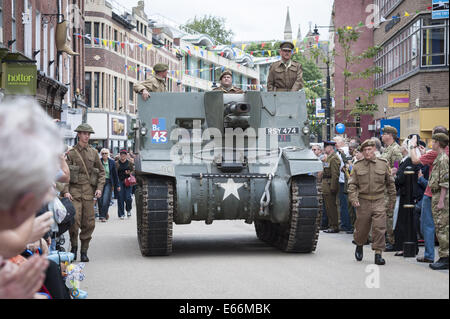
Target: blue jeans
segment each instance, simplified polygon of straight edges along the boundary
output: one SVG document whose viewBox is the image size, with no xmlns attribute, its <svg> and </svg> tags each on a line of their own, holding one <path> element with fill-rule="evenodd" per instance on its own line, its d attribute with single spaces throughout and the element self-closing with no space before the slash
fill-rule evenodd
<svg viewBox="0 0 450 319">
<path fill-rule="evenodd" d="M 434 261 L 435 249 L 435 227 L 432 212 L 432 207 L 431 202 L 432 198 L 424 194 L 422 201 L 422 207 L 420 219 L 420 224 L 422 233 L 424 238 L 424 242 L 425 248 L 424 257 Z"/>
<path fill-rule="evenodd" d="M 109 205 L 111 200 L 112 194 L 112 185 L 109 179 L 107 179 L 105 183 L 102 195 L 98 200 L 98 204 L 99 216 L 101 218 L 106 218 L 109 209 Z"/>
<path fill-rule="evenodd" d="M 120 191 L 118 195 L 118 216 L 121 217 L 125 215 L 124 212 L 124 207 L 128 213 L 132 210 L 132 187 L 126 187 L 123 180 L 119 182 L 120 186 Z"/>
<path fill-rule="evenodd" d="M 348 201 L 347 194 L 344 193 L 344 188 L 345 184 L 343 183 L 339 183 L 339 190 L 340 210 L 340 228 L 344 230 L 345 231 L 351 231 L 352 229 L 350 222 L 350 219 L 348 209 Z"/>
</svg>

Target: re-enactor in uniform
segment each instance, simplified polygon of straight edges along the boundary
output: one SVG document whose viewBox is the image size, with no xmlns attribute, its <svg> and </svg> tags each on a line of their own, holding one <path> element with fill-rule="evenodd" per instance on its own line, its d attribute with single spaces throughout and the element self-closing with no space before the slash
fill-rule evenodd
<svg viewBox="0 0 450 319">
<path fill-rule="evenodd" d="M 89 260 L 87 253 L 95 226 L 94 197 L 100 199 L 105 182 L 105 171 L 96 150 L 89 145 L 90 134 L 95 132 L 89 124 L 84 123 L 78 126 L 76 130 L 79 141 L 67 154 L 67 161 L 70 171 L 70 183 L 65 186 L 62 195 L 70 199 L 76 211 L 75 221 L 69 231 L 71 243 L 71 252 L 74 253 L 76 259 L 78 247 L 78 234 L 81 242 L 81 262 L 88 262 Z"/>
<path fill-rule="evenodd" d="M 267 83 L 268 91 L 270 92 L 274 91 L 281 92 L 285 92 L 298 91 L 304 87 L 303 78 L 303 74 L 302 65 L 299 63 L 291 60 L 292 54 L 295 47 L 293 43 L 289 42 L 283 42 L 280 47 L 281 61 L 272 64 L 270 68 Z"/>
<path fill-rule="evenodd" d="M 396 128 L 391 126 L 386 125 L 382 131 L 382 140 L 385 146 L 384 150 L 380 157 L 386 160 L 391 170 L 395 168 L 395 174 L 399 164 L 402 161 L 403 157 L 400 146 L 396 143 L 395 139 L 398 137 L 398 132 Z M 386 219 L 387 226 L 386 232 L 387 242 L 386 247 L 386 251 L 394 251 L 395 238 L 394 234 L 393 225 L 393 221 L 394 209 L 389 209 L 388 202 L 388 197 L 385 191 L 386 214 L 387 218 Z"/>
<path fill-rule="evenodd" d="M 148 79 L 141 82 L 136 83 L 134 86 L 134 91 L 139 94 L 141 94 L 145 102 L 150 96 L 150 92 L 166 92 L 167 90 L 166 83 L 169 66 L 165 64 L 156 64 L 153 69 L 156 75 L 151 75 Z"/>
<path fill-rule="evenodd" d="M 358 261 L 361 261 L 363 257 L 363 246 L 367 241 L 370 230 L 372 226 L 372 237 L 373 239 L 372 248 L 375 252 L 375 264 L 380 265 L 384 265 L 385 261 L 382 257 L 382 252 L 385 248 L 386 244 L 385 239 L 386 226 L 385 189 L 387 189 L 389 200 L 389 208 L 393 208 L 395 204 L 396 194 L 395 184 L 391 172 L 389 165 L 385 159 L 377 158 L 375 154 L 375 142 L 372 140 L 367 140 L 361 145 L 361 149 L 364 155 L 364 159 L 357 161 L 354 165 L 348 185 L 348 198 L 356 210 L 356 216 L 354 236 L 354 242 L 357 246 L 355 252 L 355 256 Z"/>
<path fill-rule="evenodd" d="M 329 225 L 327 230 L 324 230 L 325 233 L 339 233 L 338 216 L 338 211 L 336 201 L 339 188 L 340 164 L 340 160 L 338 156 L 335 151 L 335 147 L 336 143 L 333 141 L 324 141 L 324 151 L 327 155 L 327 160 L 323 163 L 322 186 L 322 191 L 326 209 L 328 220 Z"/>
<path fill-rule="evenodd" d="M 449 139 L 447 135 L 443 133 L 437 133 L 432 136 L 433 144 L 433 151 L 435 151 L 439 154 L 433 163 L 433 169 L 429 180 L 429 184 L 432 194 L 432 209 L 433 219 L 435 224 L 436 234 L 439 244 L 439 248 L 438 252 L 439 256 L 439 260 L 429 265 L 434 270 L 440 270 L 449 269 L 449 195 L 448 191 L 449 185 L 449 158 L 444 150 L 448 146 Z"/>
<path fill-rule="evenodd" d="M 221 91 L 227 94 L 241 94 L 246 93 L 241 89 L 232 85 L 233 77 L 232 72 L 228 70 L 226 70 L 221 74 L 220 79 L 220 86 L 212 90 L 215 91 Z"/>
</svg>

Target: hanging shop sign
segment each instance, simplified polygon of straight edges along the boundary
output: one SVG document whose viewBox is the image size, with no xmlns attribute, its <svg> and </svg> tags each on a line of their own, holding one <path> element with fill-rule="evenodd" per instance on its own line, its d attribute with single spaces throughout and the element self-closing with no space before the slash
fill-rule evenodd
<svg viewBox="0 0 450 319">
<path fill-rule="evenodd" d="M 33 64 L 17 62 L 3 62 L 2 67 L 1 86 L 4 90 L 6 95 L 27 95 L 32 96 L 36 95 L 37 85 L 37 66 Z"/>
</svg>

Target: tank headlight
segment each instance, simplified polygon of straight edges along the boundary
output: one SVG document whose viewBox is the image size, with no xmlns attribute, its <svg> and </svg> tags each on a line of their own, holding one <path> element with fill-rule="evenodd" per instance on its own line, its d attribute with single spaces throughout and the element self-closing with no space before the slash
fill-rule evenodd
<svg viewBox="0 0 450 319">
<path fill-rule="evenodd" d="M 142 127 L 140 131 L 142 136 L 146 136 L 148 132 L 148 129 L 146 127 Z"/>
<path fill-rule="evenodd" d="M 302 130 L 303 134 L 305 135 L 309 135 L 310 131 L 310 128 L 308 126 L 304 126 Z"/>
</svg>

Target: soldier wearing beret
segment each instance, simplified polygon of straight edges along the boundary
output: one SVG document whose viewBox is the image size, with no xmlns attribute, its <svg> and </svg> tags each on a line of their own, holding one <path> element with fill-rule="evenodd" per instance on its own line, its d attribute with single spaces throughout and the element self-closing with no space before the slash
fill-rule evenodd
<svg viewBox="0 0 450 319">
<path fill-rule="evenodd" d="M 100 199 L 105 182 L 105 171 L 96 150 L 89 145 L 90 134 L 95 133 L 89 124 L 85 123 L 78 126 L 76 130 L 79 141 L 67 154 L 67 162 L 70 172 L 70 183 L 65 186 L 62 192 L 63 196 L 70 199 L 76 211 L 75 221 L 69 231 L 71 243 L 71 252 L 74 253 L 76 260 L 78 245 L 78 234 L 81 242 L 81 262 L 88 262 L 89 260 L 87 253 L 95 226 L 94 197 Z"/>
<path fill-rule="evenodd" d="M 432 193 L 432 211 L 434 223 L 435 224 L 436 236 L 439 242 L 439 260 L 436 262 L 429 265 L 433 270 L 438 270 L 449 269 L 449 195 L 448 191 L 449 185 L 449 158 L 446 153 L 445 149 L 449 143 L 449 139 L 447 135 L 443 133 L 437 133 L 432 136 L 432 149 L 439 154 L 433 163 L 433 169 L 428 184 Z"/>
<path fill-rule="evenodd" d="M 403 158 L 400 146 L 396 143 L 395 139 L 398 137 L 398 132 L 396 128 L 391 126 L 386 125 L 383 129 L 382 140 L 385 146 L 383 153 L 381 154 L 381 158 L 387 160 L 390 167 L 395 177 L 399 164 Z M 387 223 L 386 227 L 387 241 L 386 251 L 394 251 L 394 246 L 395 240 L 393 228 L 393 219 L 394 211 L 389 209 L 387 200 L 389 196 L 385 196 L 387 212 L 386 210 L 387 217 L 386 221 Z"/>
<path fill-rule="evenodd" d="M 324 144 L 324 152 L 326 153 L 327 157 L 326 161 L 323 163 L 322 188 L 323 196 L 324 200 L 329 224 L 329 228 L 323 232 L 330 233 L 339 233 L 338 218 L 338 213 L 336 201 L 339 188 L 340 164 L 340 160 L 338 156 L 335 151 L 335 147 L 336 143 L 333 141 L 325 141 Z"/>
<path fill-rule="evenodd" d="M 375 252 L 375 264 L 380 265 L 384 265 L 385 261 L 382 257 L 382 252 L 385 248 L 386 217 L 385 200 L 384 202 L 385 190 L 388 189 L 389 201 L 389 208 L 393 208 L 395 204 L 396 191 L 393 177 L 392 177 L 390 168 L 386 160 L 375 156 L 375 142 L 372 140 L 367 140 L 361 145 L 361 149 L 364 155 L 364 159 L 356 162 L 353 167 L 348 186 L 348 196 L 350 201 L 357 211 L 357 215 L 355 223 L 354 240 L 356 246 L 355 256 L 357 261 L 361 261 L 363 257 L 363 246 L 367 241 L 371 227 L 373 240 L 372 248 Z"/>
<path fill-rule="evenodd" d="M 241 94 L 246 93 L 242 90 L 232 85 L 233 78 L 231 77 L 233 76 L 231 71 L 227 70 L 226 70 L 221 74 L 220 79 L 220 86 L 212 90 L 215 91 L 221 91 L 228 94 Z"/>
<path fill-rule="evenodd" d="M 150 92 L 167 92 L 166 81 L 169 67 L 165 64 L 156 64 L 153 69 L 155 74 L 150 76 L 148 79 L 141 82 L 136 83 L 134 86 L 134 91 L 139 94 L 141 94 L 145 102 L 150 96 Z"/>
<path fill-rule="evenodd" d="M 290 42 L 283 42 L 280 47 L 280 53 L 282 60 L 271 65 L 267 82 L 268 90 L 269 92 L 274 91 L 283 92 L 298 91 L 304 87 L 303 78 L 303 74 L 302 65 L 299 63 L 291 60 L 293 49 L 294 51 L 294 44 Z"/>
</svg>

